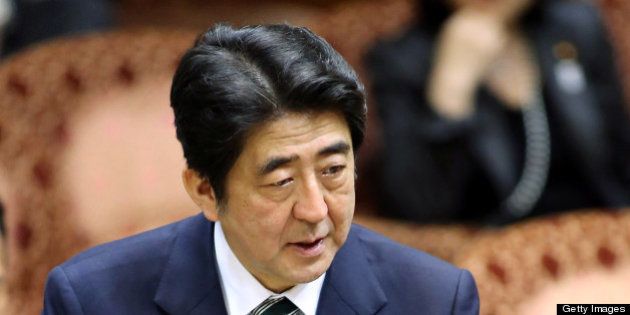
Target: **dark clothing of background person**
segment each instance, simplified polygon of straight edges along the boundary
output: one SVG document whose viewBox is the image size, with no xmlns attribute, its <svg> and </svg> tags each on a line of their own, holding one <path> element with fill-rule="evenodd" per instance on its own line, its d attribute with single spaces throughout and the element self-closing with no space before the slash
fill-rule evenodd
<svg viewBox="0 0 630 315">
<path fill-rule="evenodd" d="M 113 23 L 111 2 L 107 0 L 13 0 L 13 15 L 5 30 L 2 40 L 2 57 L 7 56 L 34 43 L 58 36 L 75 34 L 93 31 L 98 31 L 110 28 Z"/>
<path fill-rule="evenodd" d="M 436 41 L 436 33 L 415 26 L 398 38 L 378 43 L 367 56 L 367 64 L 370 71 L 374 96 L 382 124 L 383 144 L 381 170 L 382 210 L 393 216 L 423 222 L 441 222 L 466 221 L 500 224 L 518 220 L 501 205 L 519 180 L 524 162 L 524 130 L 521 112 L 508 109 L 482 85 L 476 93 L 474 115 L 462 121 L 450 121 L 437 115 L 428 104 L 425 92 Z M 523 26 L 535 55 L 542 81 L 540 89 L 549 123 L 551 146 L 550 170 L 544 191 L 528 216 L 588 207 L 616 207 L 630 205 L 630 127 L 611 47 L 596 8 L 586 3 L 574 1 L 546 1 L 535 20 L 524 21 Z M 563 61 L 554 54 L 554 47 L 563 42 L 574 46 L 577 51 L 576 59 L 569 61 L 583 72 L 584 86 L 576 90 L 564 83 L 558 66 Z"/>
</svg>

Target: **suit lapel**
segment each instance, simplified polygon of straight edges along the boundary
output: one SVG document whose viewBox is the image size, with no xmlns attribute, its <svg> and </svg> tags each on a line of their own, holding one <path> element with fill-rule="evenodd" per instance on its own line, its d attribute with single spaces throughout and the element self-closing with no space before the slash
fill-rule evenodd
<svg viewBox="0 0 630 315">
<path fill-rule="evenodd" d="M 509 194 L 517 182 L 520 171 L 518 163 L 519 159 L 517 154 L 518 150 L 510 135 L 510 126 L 502 113 L 503 109 L 499 108 L 500 101 L 490 93 L 488 89 L 484 87 L 479 90 L 480 103 L 475 114 L 478 123 L 476 127 L 476 132 L 471 134 L 469 138 L 470 150 L 478 162 L 490 181 L 499 198 L 503 198 Z"/>
<path fill-rule="evenodd" d="M 177 236 L 158 286 L 154 301 L 169 314 L 227 314 L 217 271 L 214 247 L 214 223 L 208 222 L 201 214 L 192 220 L 183 222 L 178 228 Z M 344 246 L 340 249 L 327 272 L 318 305 L 317 314 L 374 314 L 388 301 L 373 271 L 354 226 Z"/>
<path fill-rule="evenodd" d="M 605 128 L 592 87 L 586 82 L 585 71 L 579 58 L 561 59 L 552 52 L 561 44 L 569 45 L 577 52 L 576 56 L 580 56 L 579 47 L 571 40 L 566 38 L 565 34 L 547 30 L 536 29 L 533 33 L 538 54 L 538 58 L 550 101 L 555 105 L 548 110 L 553 110 L 553 116 L 557 118 L 555 122 L 566 143 L 570 146 L 571 154 L 580 165 L 580 169 L 596 183 L 601 174 L 596 174 L 602 169 L 601 165 L 605 164 L 609 154 L 604 133 Z M 572 81 L 567 79 L 567 72 L 574 73 L 573 77 L 581 77 L 584 84 L 566 84 Z M 570 88 L 575 85 L 578 88 Z"/>
<path fill-rule="evenodd" d="M 317 314 L 374 314 L 387 303 L 387 299 L 376 277 L 373 272 L 360 239 L 357 234 L 356 230 L 353 226 L 345 244 L 339 251 L 332 262 L 331 266 L 327 272 L 318 305 Z"/>
<path fill-rule="evenodd" d="M 205 217 L 200 214 L 193 219 L 182 222 L 178 228 L 177 235 L 168 260 L 158 286 L 154 301 L 169 314 L 226 314 L 225 304 L 223 299 L 219 276 L 217 272 L 214 245 L 214 223 L 207 221 Z"/>
</svg>

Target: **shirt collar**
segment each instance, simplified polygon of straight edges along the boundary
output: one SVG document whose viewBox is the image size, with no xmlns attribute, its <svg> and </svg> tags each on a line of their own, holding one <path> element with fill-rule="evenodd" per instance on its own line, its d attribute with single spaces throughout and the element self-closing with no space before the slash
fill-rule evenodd
<svg viewBox="0 0 630 315">
<path fill-rule="evenodd" d="M 270 296 L 285 296 L 301 309 L 300 310 L 306 315 L 315 315 L 321 290 L 322 289 L 325 273 L 318 278 L 308 283 L 299 284 L 284 292 L 277 294 L 267 289 L 262 285 L 247 271 L 237 258 L 229 246 L 225 238 L 220 222 L 216 222 L 214 232 L 215 250 L 219 274 L 220 274 L 222 291 L 228 313 L 231 315 L 243 315 L 247 314 Z"/>
</svg>

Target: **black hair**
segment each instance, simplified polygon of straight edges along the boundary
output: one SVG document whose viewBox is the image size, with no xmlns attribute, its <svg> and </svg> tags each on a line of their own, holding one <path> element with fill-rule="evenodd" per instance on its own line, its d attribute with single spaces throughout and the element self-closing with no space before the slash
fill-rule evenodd
<svg viewBox="0 0 630 315">
<path fill-rule="evenodd" d="M 174 111 L 177 137 L 181 143 L 188 166 L 210 181 L 219 204 L 224 201 L 226 176 L 242 151 L 249 133 L 254 128 L 289 112 L 306 113 L 332 111 L 342 113 L 350 131 L 355 155 L 364 138 L 367 106 L 364 89 L 356 74 L 343 58 L 323 39 L 305 28 L 283 24 L 251 26 L 236 28 L 224 25 L 216 25 L 198 37 L 193 47 L 184 54 L 174 76 L 171 92 L 171 105 Z"/>
<path fill-rule="evenodd" d="M 418 26 L 434 36 L 438 34 L 443 24 L 450 16 L 455 11 L 449 1 L 450 0 L 418 0 L 418 5 L 417 5 L 419 13 Z M 526 9 L 524 13 L 520 18 L 519 22 L 522 24 L 534 23 L 540 19 L 543 13 L 543 8 L 546 2 L 551 2 L 555 0 L 534 0 L 530 7 Z"/>
</svg>

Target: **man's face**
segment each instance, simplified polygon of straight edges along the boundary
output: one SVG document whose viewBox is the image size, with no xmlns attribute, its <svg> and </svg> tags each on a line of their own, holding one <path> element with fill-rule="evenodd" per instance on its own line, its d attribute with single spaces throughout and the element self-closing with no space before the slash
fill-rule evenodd
<svg viewBox="0 0 630 315">
<path fill-rule="evenodd" d="M 218 217 L 229 245 L 243 265 L 266 287 L 278 293 L 297 284 L 312 281 L 324 273 L 329 267 L 336 253 L 346 240 L 352 220 L 355 203 L 354 178 L 354 162 L 350 132 L 342 115 L 330 111 L 313 115 L 289 113 L 254 130 L 245 143 L 244 149 L 226 177 L 226 193 L 227 201 L 219 213 Z"/>
</svg>

